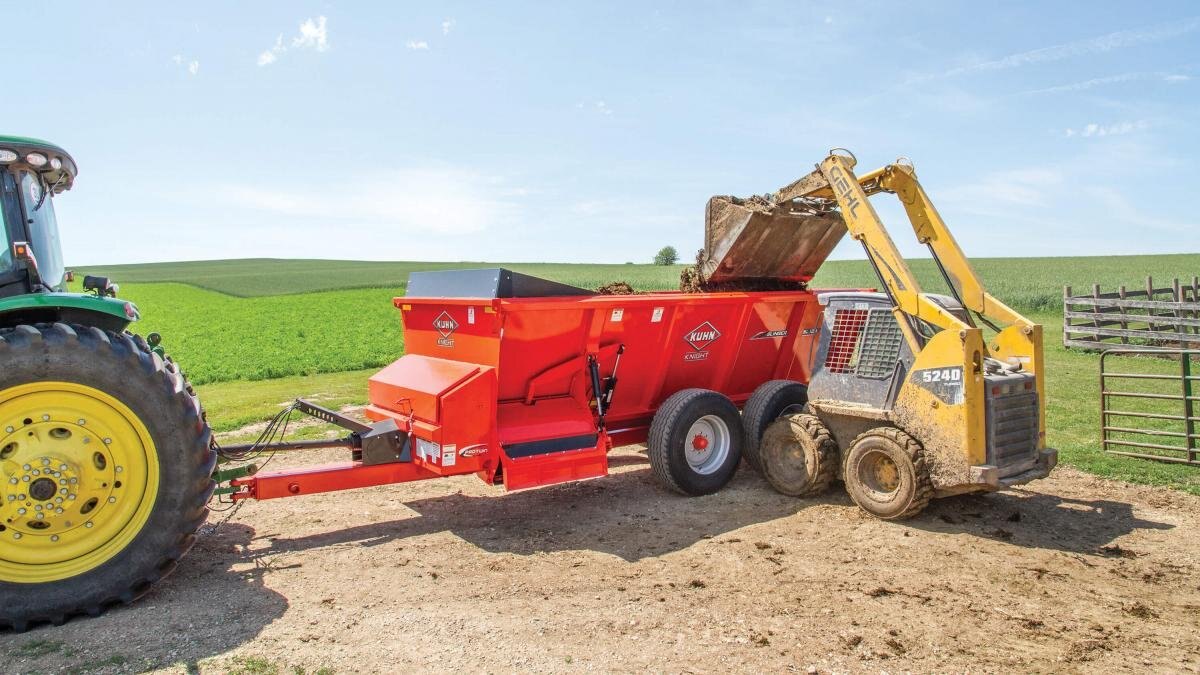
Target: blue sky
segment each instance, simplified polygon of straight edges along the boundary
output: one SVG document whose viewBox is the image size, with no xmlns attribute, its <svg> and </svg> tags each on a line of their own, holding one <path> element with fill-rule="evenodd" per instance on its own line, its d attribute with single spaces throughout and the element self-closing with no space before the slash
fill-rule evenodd
<svg viewBox="0 0 1200 675">
<path fill-rule="evenodd" d="M 40 136 L 66 146 L 82 167 L 76 189 L 56 201 L 70 264 L 271 256 L 367 259 L 607 262 L 648 261 L 659 247 L 671 243 L 687 257 L 702 244 L 703 207 L 708 195 L 769 192 L 807 172 L 835 145 L 856 151 L 862 171 L 906 155 L 971 256 L 1064 255 L 1200 251 L 1194 193 L 1200 183 L 1200 5 L 1186 2 L 992 3 L 428 3 L 215 2 L 201 3 L 3 2 L 7 96 L 0 132 Z M 916 254 L 899 208 L 881 208 L 897 239 Z M 856 257 L 855 247 L 844 243 L 837 256 Z"/>
</svg>

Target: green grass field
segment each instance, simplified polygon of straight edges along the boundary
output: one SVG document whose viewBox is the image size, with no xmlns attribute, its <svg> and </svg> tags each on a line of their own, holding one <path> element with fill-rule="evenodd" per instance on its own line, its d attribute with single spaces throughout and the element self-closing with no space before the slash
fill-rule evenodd
<svg viewBox="0 0 1200 675">
<path fill-rule="evenodd" d="M 389 263 L 344 261 L 240 260 L 95 267 L 86 272 L 107 274 L 122 284 L 122 296 L 135 301 L 145 317 L 136 330 L 162 332 L 166 345 L 197 383 L 215 429 L 226 432 L 268 417 L 297 395 L 315 396 L 330 406 L 365 402 L 366 376 L 402 354 L 403 340 L 391 298 L 403 294 L 408 272 L 419 269 L 494 266 L 480 263 Z M 1097 356 L 1061 347 L 1061 301 L 1063 284 L 1086 288 L 1092 284 L 1141 286 L 1149 273 L 1162 282 L 1174 277 L 1189 278 L 1200 271 L 1199 254 L 1155 256 L 995 259 L 973 261 L 992 293 L 1046 326 L 1049 443 L 1061 449 L 1061 461 L 1104 476 L 1175 487 L 1200 495 L 1200 469 L 1108 456 L 1099 450 Z M 621 279 L 642 290 L 674 288 L 681 268 L 635 265 L 504 264 L 512 269 L 588 288 Z M 857 287 L 877 285 L 864 261 L 828 262 L 814 281 L 814 287 Z M 928 260 L 915 260 L 912 268 L 931 291 L 942 289 L 935 269 Z"/>
</svg>

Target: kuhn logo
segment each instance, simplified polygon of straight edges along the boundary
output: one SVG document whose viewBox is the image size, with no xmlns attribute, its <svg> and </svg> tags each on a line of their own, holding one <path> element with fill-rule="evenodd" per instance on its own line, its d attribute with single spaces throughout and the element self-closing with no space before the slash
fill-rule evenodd
<svg viewBox="0 0 1200 675">
<path fill-rule="evenodd" d="M 459 323 L 444 310 L 433 322 L 433 326 L 441 336 L 437 341 L 437 345 L 451 347 L 454 343 L 452 337 L 453 332 L 459 327 Z"/>
<path fill-rule="evenodd" d="M 719 338 L 721 334 L 711 323 L 707 321 L 687 333 L 683 337 L 684 341 L 692 347 L 697 352 L 701 352 Z"/>
</svg>

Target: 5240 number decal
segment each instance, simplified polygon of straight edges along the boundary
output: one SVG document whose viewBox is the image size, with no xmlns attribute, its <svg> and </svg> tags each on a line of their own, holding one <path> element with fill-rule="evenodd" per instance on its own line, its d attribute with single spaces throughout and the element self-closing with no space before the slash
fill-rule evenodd
<svg viewBox="0 0 1200 675">
<path fill-rule="evenodd" d="M 913 371 L 910 377 L 911 382 L 929 391 L 945 403 L 955 405 L 963 403 L 963 367 L 933 368 Z"/>
</svg>

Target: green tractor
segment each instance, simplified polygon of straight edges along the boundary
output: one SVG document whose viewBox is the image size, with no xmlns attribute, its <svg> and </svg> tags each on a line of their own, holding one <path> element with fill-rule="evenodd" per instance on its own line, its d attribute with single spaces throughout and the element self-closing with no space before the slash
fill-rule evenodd
<svg viewBox="0 0 1200 675">
<path fill-rule="evenodd" d="M 58 146 L 34 139 L 0 136 L 0 349 L 0 629 L 23 630 L 39 622 L 61 623 L 75 614 L 98 614 L 110 606 L 131 601 L 172 570 L 194 541 L 196 532 L 206 518 L 215 460 L 210 431 L 197 398 L 179 368 L 163 354 L 154 334 L 150 343 L 126 329 L 140 317 L 134 304 L 115 298 L 118 289 L 103 278 L 87 277 L 82 294 L 65 292 L 69 274 L 65 269 L 53 204 L 55 196 L 71 188 L 78 170 L 73 159 Z"/>
</svg>

